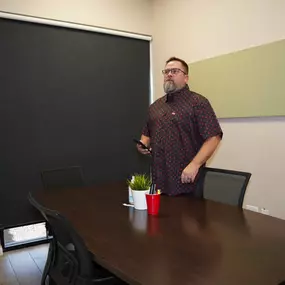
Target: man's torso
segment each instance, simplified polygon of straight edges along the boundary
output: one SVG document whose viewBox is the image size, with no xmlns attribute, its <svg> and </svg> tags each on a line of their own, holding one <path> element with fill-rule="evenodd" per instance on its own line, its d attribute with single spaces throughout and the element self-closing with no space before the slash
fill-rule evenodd
<svg viewBox="0 0 285 285">
<path fill-rule="evenodd" d="M 154 183 L 156 183 L 158 188 L 161 188 L 164 193 L 171 195 L 175 195 L 192 192 L 196 186 L 196 182 L 192 183 L 183 184 L 180 179 L 183 169 L 190 163 L 201 147 L 203 143 L 203 139 L 199 132 L 199 129 L 196 122 L 195 112 L 195 108 L 204 98 L 204 97 L 187 89 L 184 89 L 172 95 L 166 95 L 158 100 L 150 106 L 148 123 L 150 132 L 152 152 L 153 154 L 152 172 Z"/>
</svg>

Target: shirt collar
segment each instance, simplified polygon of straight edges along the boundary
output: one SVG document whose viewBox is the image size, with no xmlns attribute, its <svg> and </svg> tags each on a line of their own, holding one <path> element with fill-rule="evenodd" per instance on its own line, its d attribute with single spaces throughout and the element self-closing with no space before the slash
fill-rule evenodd
<svg viewBox="0 0 285 285">
<path fill-rule="evenodd" d="M 188 84 L 187 83 L 184 87 L 172 93 L 167 93 L 165 96 L 165 102 L 172 102 L 175 96 L 176 97 L 178 96 L 176 95 L 180 95 L 185 93 L 185 91 L 190 91 Z"/>
</svg>

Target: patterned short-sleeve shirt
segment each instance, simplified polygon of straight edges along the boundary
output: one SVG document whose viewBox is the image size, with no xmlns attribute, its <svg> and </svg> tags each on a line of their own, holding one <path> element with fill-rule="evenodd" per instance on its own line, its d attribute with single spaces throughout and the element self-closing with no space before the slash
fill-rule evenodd
<svg viewBox="0 0 285 285">
<path fill-rule="evenodd" d="M 198 152 L 205 141 L 209 138 L 218 135 L 222 137 L 223 133 L 213 109 L 208 100 L 203 96 L 190 90 L 187 84 L 183 89 L 173 93 L 167 94 L 150 105 L 147 120 L 142 132 L 143 135 L 150 137 L 150 142 L 152 150 L 152 181 L 156 184 L 157 189 L 161 189 L 163 193 L 170 195 L 176 195 L 186 193 L 190 193 L 195 190 L 197 179 L 192 183 L 183 184 L 181 181 L 181 175 L 184 168 L 188 165 Z"/>
</svg>

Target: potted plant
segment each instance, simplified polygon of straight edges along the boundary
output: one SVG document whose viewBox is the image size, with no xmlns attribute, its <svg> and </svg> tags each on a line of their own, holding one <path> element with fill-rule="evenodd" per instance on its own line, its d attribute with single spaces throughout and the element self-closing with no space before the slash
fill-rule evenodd
<svg viewBox="0 0 285 285">
<path fill-rule="evenodd" d="M 151 180 L 150 177 L 145 174 L 136 174 L 134 175 L 133 175 L 131 180 L 127 180 L 127 183 L 132 192 L 132 196 L 134 205 L 134 208 L 139 210 L 143 210 L 147 209 L 146 199 L 145 194 L 149 192 L 151 184 Z"/>
</svg>

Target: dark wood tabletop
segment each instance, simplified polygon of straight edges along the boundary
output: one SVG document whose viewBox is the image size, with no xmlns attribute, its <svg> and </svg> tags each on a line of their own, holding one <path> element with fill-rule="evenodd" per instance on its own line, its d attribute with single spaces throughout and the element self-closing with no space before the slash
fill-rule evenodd
<svg viewBox="0 0 285 285">
<path fill-rule="evenodd" d="M 88 248 L 94 254 L 95 260 L 126 281 L 131 284 L 161 285 L 276 285 L 285 279 L 285 221 L 268 216 L 209 201 L 198 200 L 188 197 L 171 197 L 161 196 L 161 204 L 159 216 L 148 216 L 146 212 L 123 206 L 122 203 L 127 202 L 128 192 L 125 183 L 114 183 L 94 187 L 53 191 L 46 191 L 38 193 L 36 197 L 41 203 L 50 208 L 58 210 L 69 219 L 85 241 Z"/>
</svg>

